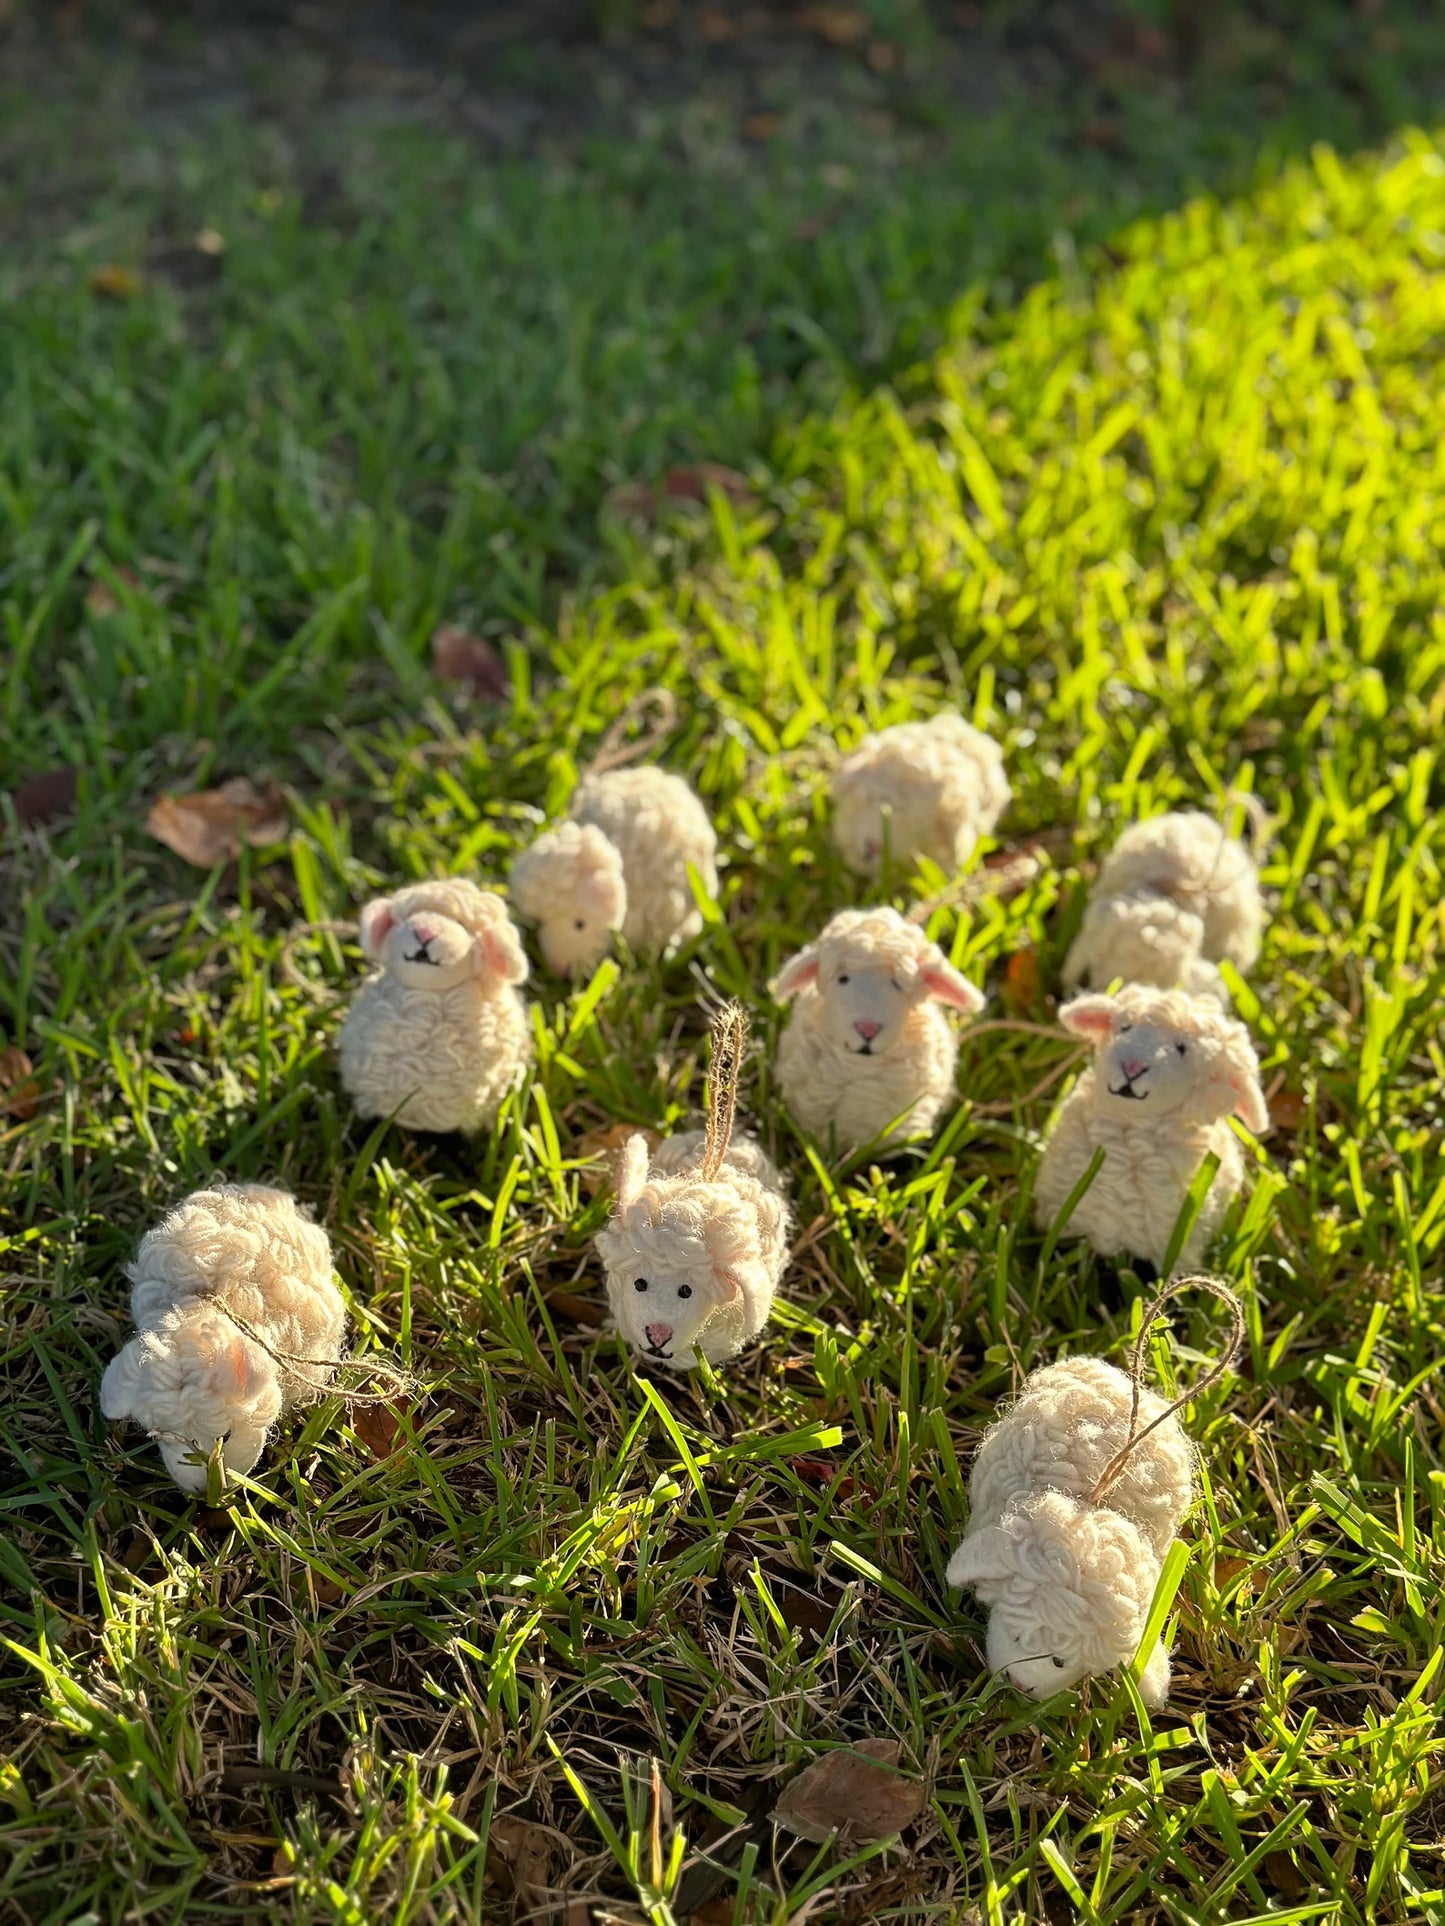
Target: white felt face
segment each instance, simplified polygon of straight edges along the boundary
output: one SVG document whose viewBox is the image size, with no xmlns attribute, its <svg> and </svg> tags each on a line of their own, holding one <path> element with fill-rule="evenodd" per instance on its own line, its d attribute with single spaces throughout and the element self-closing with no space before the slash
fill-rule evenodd
<svg viewBox="0 0 1445 1926">
<path fill-rule="evenodd" d="M 1004 1675 L 1017 1689 L 1039 1700 L 1079 1683 L 1087 1672 L 1080 1655 L 1067 1649 L 1067 1642 L 1058 1636 L 1058 1628 L 1050 1628 L 1037 1611 L 1021 1611 L 1002 1602 L 991 1610 L 987 1633 L 987 1656 L 991 1671 Z"/>
<path fill-rule="evenodd" d="M 568 976 L 591 975 L 610 950 L 614 925 L 609 914 L 599 912 L 592 903 L 580 901 L 564 905 L 557 913 L 542 920 L 538 929 L 538 940 L 548 966 L 555 974 Z"/>
<path fill-rule="evenodd" d="M 1178 1109 L 1202 1072 L 1195 1059 L 1197 1039 L 1165 1027 L 1119 1019 L 1098 1060 L 1098 1100 L 1133 1123 L 1144 1123 Z"/>
<path fill-rule="evenodd" d="M 846 863 L 858 873 L 876 874 L 881 867 L 885 845 L 893 862 L 910 867 L 916 853 L 929 846 L 933 809 L 923 798 L 897 795 L 886 797 L 866 781 L 853 784 L 838 798 L 835 815 L 835 840 Z"/>
<path fill-rule="evenodd" d="M 461 924 L 438 912 L 418 910 L 407 920 L 392 924 L 378 951 L 386 970 L 408 988 L 442 991 L 475 974 L 473 951 L 475 939 Z"/>
<path fill-rule="evenodd" d="M 187 1492 L 202 1493 L 208 1488 L 208 1469 L 206 1463 L 194 1461 L 197 1456 L 207 1458 L 216 1443 L 215 1436 L 198 1438 L 193 1442 L 164 1438 L 159 1440 L 161 1455 L 167 1470 L 178 1486 Z M 266 1437 L 265 1431 L 247 1427 L 239 1427 L 226 1435 L 221 1454 L 222 1463 L 230 1472 L 245 1473 L 253 1469 L 262 1454 Z"/>
<path fill-rule="evenodd" d="M 708 1255 L 700 1239 L 687 1239 L 665 1229 L 654 1235 L 642 1226 L 626 1234 L 626 1253 L 608 1254 L 609 1296 L 620 1331 L 632 1347 L 650 1360 L 686 1369 L 696 1368 L 695 1341 L 716 1306 L 719 1291 Z"/>
<path fill-rule="evenodd" d="M 849 963 L 821 971 L 818 986 L 822 998 L 824 1022 L 831 1037 L 838 1047 L 862 1061 L 884 1057 L 896 1048 L 914 1006 L 914 996 L 902 988 L 886 968 Z"/>
</svg>

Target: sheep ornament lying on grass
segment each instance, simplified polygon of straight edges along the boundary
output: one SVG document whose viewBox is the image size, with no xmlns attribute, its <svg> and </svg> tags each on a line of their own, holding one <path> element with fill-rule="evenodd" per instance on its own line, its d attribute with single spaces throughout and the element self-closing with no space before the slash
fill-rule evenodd
<svg viewBox="0 0 1445 1926">
<path fill-rule="evenodd" d="M 953 1092 L 959 1038 L 943 1006 L 973 1016 L 983 1007 L 984 997 L 945 957 L 919 926 L 891 908 L 843 911 L 834 916 L 818 938 L 786 963 L 771 987 L 778 1000 L 793 999 L 792 1012 L 779 1040 L 776 1069 L 780 1091 L 796 1119 L 812 1136 L 825 1141 L 831 1130 L 840 1149 L 930 1132 Z"/>
<path fill-rule="evenodd" d="M 261 1456 L 268 1432 L 282 1414 L 325 1394 L 340 1358 L 347 1313 L 333 1278 L 329 1239 L 286 1192 L 258 1185 L 222 1185 L 192 1194 L 143 1239 L 127 1274 L 132 1284 L 131 1310 L 137 1332 L 107 1367 L 100 1388 L 101 1410 L 108 1419 L 132 1419 L 156 1438 L 167 1470 L 181 1490 L 198 1493 L 207 1487 L 206 1459 L 220 1440 L 220 1462 L 228 1472 L 249 1473 Z"/>
<path fill-rule="evenodd" d="M 845 863 L 858 874 L 877 874 L 886 849 L 895 863 L 910 867 L 923 855 L 950 873 L 966 862 L 979 838 L 992 832 L 1010 799 L 1000 746 L 957 714 L 946 710 L 925 721 L 896 725 L 868 735 L 839 766 L 832 781 L 834 839 Z"/>
<path fill-rule="evenodd" d="M 528 977 L 528 963 L 503 899 L 462 878 L 411 885 L 368 904 L 362 912 L 360 938 L 364 953 L 380 967 L 362 985 L 343 1024 L 338 1041 L 341 1079 L 361 1118 L 393 1116 L 407 1128 L 426 1132 L 475 1131 L 493 1122 L 505 1096 L 523 1077 L 532 1050 L 527 1007 L 516 987 Z"/>
<path fill-rule="evenodd" d="M 708 896 L 717 894 L 716 833 L 702 802 L 682 778 L 656 767 L 620 768 L 619 762 L 641 752 L 671 726 L 676 706 L 664 691 L 651 692 L 660 716 L 645 739 L 625 750 L 614 745 L 637 705 L 620 717 L 574 792 L 569 820 L 543 833 L 513 864 L 508 884 L 518 915 L 537 925 L 539 942 L 548 966 L 559 975 L 589 975 L 609 952 L 613 931 L 620 931 L 634 952 L 658 954 L 699 933 L 703 925 L 688 873 L 691 864 Z"/>
<path fill-rule="evenodd" d="M 1131 826 L 1121 836 L 1099 870 L 1082 925 L 1063 966 L 1064 986 L 1106 989 L 1116 979 L 1212 995 L 1227 1009 L 1231 1000 L 1217 964 L 1226 959 L 1243 973 L 1252 967 L 1260 952 L 1264 915 L 1256 866 L 1249 850 L 1206 813 L 1191 811 L 1170 813 Z"/>
<path fill-rule="evenodd" d="M 1037 1222 L 1049 1228 L 1101 1149 L 1104 1160 L 1068 1220 L 1068 1230 L 1087 1239 L 1104 1257 L 1129 1254 L 1162 1269 L 1180 1212 L 1206 1155 L 1218 1155 L 1219 1167 L 1178 1260 L 1192 1266 L 1211 1243 L 1244 1179 L 1244 1155 L 1228 1120 L 1237 1115 L 1256 1136 L 1270 1127 L 1255 1051 L 1244 1025 L 1224 1013 L 1213 999 L 1131 985 L 1115 996 L 1085 995 L 1064 1006 L 1058 1015 L 1063 1028 L 1093 1045 L 1094 1059 L 1065 1099 L 1043 1150 L 1034 1191 Z"/>
<path fill-rule="evenodd" d="M 733 1356 L 766 1325 L 789 1252 L 789 1216 L 780 1176 L 755 1141 L 732 1139 L 737 1087 L 746 1039 L 746 1015 L 736 1003 L 723 1010 L 714 1025 L 707 1129 L 665 1140 L 649 1159 L 646 1141 L 640 1134 L 628 1138 L 619 1163 L 613 1217 L 595 1241 L 605 1269 L 610 1304 L 619 1332 L 642 1358 L 684 1369 L 696 1368 L 699 1354 L 713 1365 Z"/>
<path fill-rule="evenodd" d="M 1030 1697 L 1044 1698 L 1131 1661 L 1138 1651 L 1165 1556 L 1193 1499 L 1194 1451 L 1176 1416 L 1183 1404 L 1220 1379 L 1244 1336 L 1242 1313 L 1233 1295 L 1209 1278 L 1182 1280 L 1149 1306 L 1136 1343 L 1131 1378 L 1099 1358 L 1072 1358 L 1032 1372 L 1010 1411 L 990 1428 L 979 1448 L 970 1479 L 971 1513 L 965 1534 L 946 1571 L 949 1584 L 970 1587 L 988 1609 L 988 1665 Z M 1143 1351 L 1155 1318 L 1167 1300 L 1196 1284 L 1216 1293 L 1230 1305 L 1235 1326 L 1228 1349 L 1197 1388 L 1170 1406 L 1142 1386 Z M 1170 1659 L 1161 1639 L 1149 1655 L 1138 1684 L 1146 1706 L 1163 1706 L 1170 1684 Z"/>
</svg>

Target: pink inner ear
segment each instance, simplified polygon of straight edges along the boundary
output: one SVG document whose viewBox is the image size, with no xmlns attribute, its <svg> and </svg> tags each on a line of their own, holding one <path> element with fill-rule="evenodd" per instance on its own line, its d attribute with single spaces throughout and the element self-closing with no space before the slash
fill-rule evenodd
<svg viewBox="0 0 1445 1926">
<path fill-rule="evenodd" d="M 477 962 L 505 983 L 518 983 L 524 980 L 528 973 L 526 958 L 509 932 L 492 928 L 485 931 L 480 938 L 475 956 Z"/>
<path fill-rule="evenodd" d="M 1063 1007 L 1059 1013 L 1060 1024 L 1073 1034 L 1101 1041 L 1112 1033 L 1114 1013 L 1112 1004 L 1103 999 L 1082 998 Z"/>
<path fill-rule="evenodd" d="M 1234 1113 L 1254 1135 L 1261 1136 L 1270 1130 L 1272 1123 L 1262 1092 L 1254 1078 L 1234 1078 L 1232 1085 L 1235 1095 Z"/>
<path fill-rule="evenodd" d="M 816 986 L 819 982 L 821 966 L 817 955 L 805 950 L 790 961 L 780 973 L 774 984 L 774 995 L 781 1000 L 791 997 L 809 985 Z"/>
<path fill-rule="evenodd" d="M 976 1013 L 984 1007 L 985 999 L 982 993 L 958 972 L 950 967 L 945 969 L 925 968 L 920 971 L 920 980 L 929 995 L 968 1014 Z"/>
<path fill-rule="evenodd" d="M 360 940 L 364 953 L 373 958 L 377 957 L 383 944 L 395 926 L 388 899 L 378 899 L 366 905 L 361 914 L 360 923 Z"/>
<path fill-rule="evenodd" d="M 714 1274 L 719 1286 L 720 1301 L 730 1301 L 740 1296 L 742 1292 L 741 1281 L 733 1271 L 722 1269 L 715 1269 Z"/>
</svg>

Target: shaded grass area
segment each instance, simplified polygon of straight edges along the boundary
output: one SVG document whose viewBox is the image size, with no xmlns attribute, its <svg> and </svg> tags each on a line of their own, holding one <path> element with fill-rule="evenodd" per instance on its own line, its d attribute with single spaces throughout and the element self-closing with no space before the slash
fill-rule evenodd
<svg viewBox="0 0 1445 1926">
<path fill-rule="evenodd" d="M 578 214 L 575 174 L 484 202 L 428 140 L 367 162 L 385 218 L 332 230 L 222 160 L 163 192 L 229 241 L 216 287 L 101 308 L 73 289 L 81 265 L 118 256 L 131 202 L 103 203 L 64 263 L 20 259 L 3 498 L 6 740 L 13 769 L 81 764 L 74 824 L 8 832 L 0 1008 L 49 1092 L 37 1118 L 4 1120 L 1 1899 L 19 1920 L 540 1918 L 760 1919 L 1416 1920 L 1440 1915 L 1439 1688 L 1442 989 L 1440 340 L 1445 329 L 1445 159 L 1426 138 L 1348 165 L 1324 150 L 1232 207 L 1201 201 L 1079 257 L 1022 300 L 965 299 L 939 352 L 868 397 L 848 392 L 883 227 L 846 230 L 805 297 L 841 330 L 840 371 L 795 421 L 797 366 L 719 376 L 709 345 L 800 295 L 786 248 L 704 300 L 681 243 L 613 333 L 630 232 L 608 190 Z M 1253 787 L 1276 813 L 1269 943 L 1240 1007 L 1257 1035 L 1278 1122 L 1217 1257 L 1248 1299 L 1249 1355 L 1191 1414 L 1206 1473 L 1173 1630 L 1177 1690 L 1153 1722 L 1116 1679 L 1037 1711 L 986 1677 L 978 1612 L 943 1587 L 976 1436 L 1023 1371 L 1065 1349 L 1122 1352 L 1130 1327 L 1091 1261 L 1029 1227 L 1028 1192 L 1049 1099 L 978 1113 L 1034 1089 L 1066 1045 L 998 1033 L 964 1045 L 960 1103 L 930 1147 L 838 1165 L 800 1139 L 770 1088 L 767 976 L 858 887 L 828 851 L 824 795 L 833 743 L 948 699 L 1006 740 L 1016 796 L 1004 840 L 1053 834 L 1033 883 L 932 925 L 1000 1013 L 1045 1020 L 1091 864 L 1124 819 Z M 628 695 L 659 678 L 678 690 L 684 719 L 667 752 L 716 809 L 727 860 L 717 917 L 686 956 L 537 988 L 537 1073 L 492 1137 L 470 1147 L 357 1126 L 337 1093 L 330 1044 L 359 956 L 323 931 L 385 880 L 450 868 L 497 880 Z M 224 1505 L 185 1506 L 142 1439 L 106 1435 L 93 1387 L 124 1329 L 123 1263 L 164 1206 L 217 1171 L 290 1184 L 331 1227 L 363 1347 L 392 1350 L 427 1387 L 395 1426 L 318 1409 Z M 745 1107 L 793 1178 L 799 1245 L 768 1337 L 718 1380 L 640 1379 L 597 1325 L 595 1130 L 693 1119 L 701 1099 L 702 994 L 739 993 L 758 1013 Z M 931 1802 L 902 1847 L 817 1849 L 775 1835 L 765 1816 L 795 1766 L 831 1745 L 891 1736 Z M 295 785 L 291 843 L 203 879 L 143 838 L 139 804 L 161 782 L 267 764 Z M 444 613 L 514 645 L 511 704 L 478 711 L 431 683 L 424 644 Z M 696 452 L 747 465 L 751 496 L 596 517 L 610 482 Z M 575 318 L 546 281 L 608 290 L 574 347 L 571 415 L 543 414 L 545 356 Z M 1219 1337 L 1207 1306 L 1154 1354 L 1164 1383 L 1188 1382 Z M 895 901 L 944 879 L 888 878 Z M 501 304 L 478 333 L 476 287 Z"/>
</svg>

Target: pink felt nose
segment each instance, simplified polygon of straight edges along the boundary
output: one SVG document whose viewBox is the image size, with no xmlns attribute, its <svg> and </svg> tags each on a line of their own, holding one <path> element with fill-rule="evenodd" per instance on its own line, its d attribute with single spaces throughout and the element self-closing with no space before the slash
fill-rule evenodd
<svg viewBox="0 0 1445 1926">
<path fill-rule="evenodd" d="M 418 941 L 424 945 L 429 944 L 439 932 L 437 926 L 424 919 L 415 918 L 411 919 L 411 928 Z"/>
<path fill-rule="evenodd" d="M 650 1323 L 645 1326 L 645 1334 L 649 1343 L 658 1347 L 665 1345 L 672 1335 L 673 1327 L 665 1323 Z"/>
<path fill-rule="evenodd" d="M 878 856 L 881 852 L 881 843 L 877 838 L 865 838 L 864 845 L 864 852 L 866 857 L 871 858 Z"/>
<path fill-rule="evenodd" d="M 883 1026 L 880 1021 L 865 1019 L 856 1019 L 854 1025 L 855 1030 L 866 1040 L 870 1041 L 880 1033 Z"/>
<path fill-rule="evenodd" d="M 1121 1069 L 1126 1079 L 1132 1080 L 1142 1073 L 1148 1066 L 1147 1061 L 1134 1059 L 1123 1059 L 1121 1063 Z"/>
</svg>

